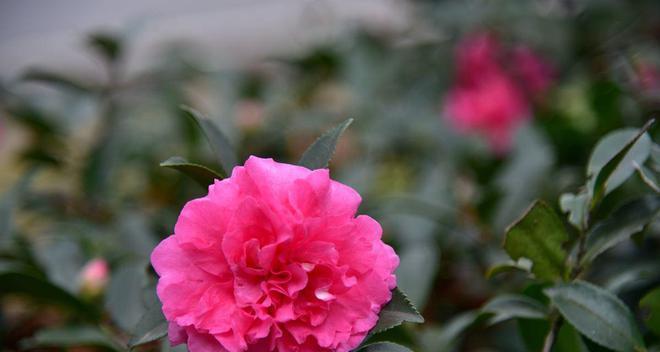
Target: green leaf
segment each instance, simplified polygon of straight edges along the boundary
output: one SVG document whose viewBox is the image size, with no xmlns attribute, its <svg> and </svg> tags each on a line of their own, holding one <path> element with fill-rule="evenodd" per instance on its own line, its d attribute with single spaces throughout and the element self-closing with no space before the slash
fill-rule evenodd
<svg viewBox="0 0 660 352">
<path fill-rule="evenodd" d="M 615 131 L 604 137 L 595 147 L 588 164 L 587 175 L 589 177 L 588 186 L 591 196 L 591 208 L 593 209 L 600 201 L 607 194 L 619 186 L 633 174 L 634 170 L 633 162 L 637 162 L 639 165 L 643 164 L 648 157 L 650 153 L 652 143 L 646 132 L 654 122 L 654 119 L 650 119 L 639 131 L 628 129 Z"/>
<path fill-rule="evenodd" d="M 590 352 L 588 348 L 585 345 L 579 333 L 575 329 L 574 327 L 567 322 L 563 322 L 561 326 L 557 335 L 556 341 L 554 345 L 552 350 L 556 352 Z"/>
<path fill-rule="evenodd" d="M 651 150 L 650 157 L 651 161 L 650 165 L 653 170 L 657 172 L 660 172 L 660 144 L 653 143 Z"/>
<path fill-rule="evenodd" d="M 625 305 L 613 294 L 597 286 L 579 280 L 572 283 L 560 284 L 543 291 L 550 298 L 552 303 L 559 311 L 566 320 L 582 334 L 599 344 L 618 351 L 644 351 L 644 344 L 631 313 Z"/>
<path fill-rule="evenodd" d="M 75 296 L 63 289 L 50 283 L 41 278 L 17 272 L 5 272 L 0 274 L 0 297 L 10 294 L 22 295 L 46 304 L 68 308 L 77 314 L 89 320 L 96 321 L 99 317 L 99 312 L 95 307 L 79 299 Z"/>
<path fill-rule="evenodd" d="M 640 308 L 647 313 L 645 319 L 646 326 L 656 335 L 660 336 L 660 287 L 656 287 L 651 291 L 646 294 L 641 300 L 639 304 Z"/>
<path fill-rule="evenodd" d="M 554 280 L 561 279 L 566 272 L 565 265 L 566 252 L 562 249 L 562 244 L 568 237 L 563 224 L 553 209 L 542 201 L 536 201 L 521 218 L 507 229 L 505 237 L 504 247 L 512 259 L 527 258 L 533 262 L 531 270 L 538 279 L 545 280 Z"/>
<path fill-rule="evenodd" d="M 86 347 L 102 347 L 113 350 L 122 350 L 122 348 L 115 343 L 112 338 L 96 327 L 92 326 L 71 326 L 67 327 L 62 327 L 46 329 L 38 331 L 34 336 L 28 339 L 21 341 L 21 347 L 28 349 L 42 347 L 47 347 L 68 348 L 85 346 Z"/>
<path fill-rule="evenodd" d="M 29 187 L 36 173 L 37 168 L 32 168 L 24 174 L 12 188 L 3 194 L 0 200 L 0 247 L 9 240 L 13 232 L 13 214 L 23 196 Z"/>
<path fill-rule="evenodd" d="M 660 194 L 660 187 L 658 184 L 657 178 L 652 171 L 645 167 L 634 162 L 633 164 L 640 177 L 644 183 L 648 186 L 655 192 Z"/>
<path fill-rule="evenodd" d="M 183 158 L 178 156 L 174 156 L 160 163 L 160 166 L 175 169 L 187 175 L 204 187 L 211 185 L 215 179 L 219 180 L 223 178 L 219 173 L 203 165 L 190 162 Z"/>
<path fill-rule="evenodd" d="M 379 315 L 379 319 L 376 325 L 369 334 L 375 334 L 389 329 L 399 325 L 404 322 L 423 323 L 424 319 L 408 299 L 406 295 L 398 288 L 395 288 L 392 292 L 392 298 L 390 302 L 383 307 Z"/>
<path fill-rule="evenodd" d="M 105 294 L 105 300 L 104 304 L 112 319 L 118 326 L 127 331 L 134 327 L 146 310 L 143 300 L 143 289 L 146 285 L 147 278 L 146 265 L 141 262 L 134 262 L 122 265 L 118 269 L 114 271 Z"/>
<path fill-rule="evenodd" d="M 485 274 L 486 279 L 490 279 L 499 274 L 512 271 L 520 271 L 528 273 L 531 273 L 532 263 L 529 259 L 523 257 L 515 261 L 509 260 L 505 262 L 496 264 L 489 267 Z"/>
<path fill-rule="evenodd" d="M 529 319 L 517 319 L 516 324 L 518 331 L 527 351 L 541 351 L 543 347 L 544 341 L 550 329 L 550 325 L 547 320 Z"/>
<path fill-rule="evenodd" d="M 494 315 L 488 320 L 489 324 L 496 324 L 509 319 L 516 318 L 539 319 L 545 319 L 548 313 L 546 307 L 542 304 L 535 300 L 526 296 L 509 294 L 504 294 L 495 297 L 487 303 L 481 308 L 481 312 Z"/>
<path fill-rule="evenodd" d="M 163 315 L 161 306 L 158 301 L 153 303 L 156 303 L 150 306 L 134 328 L 132 336 L 128 344 L 130 348 L 143 344 L 157 340 L 166 335 L 168 331 L 168 323 Z"/>
<path fill-rule="evenodd" d="M 80 93 L 88 93 L 93 92 L 96 88 L 70 77 L 44 69 L 33 68 L 29 69 L 22 75 L 22 79 L 26 81 L 31 81 L 49 84 L 56 87 L 59 87 Z"/>
<path fill-rule="evenodd" d="M 425 351 L 448 352 L 453 351 L 455 346 L 460 342 L 461 337 L 465 331 L 477 321 L 480 315 L 478 312 L 470 311 L 458 315 L 449 320 L 443 325 L 439 327 L 429 327 L 421 331 L 420 336 L 420 343 Z"/>
<path fill-rule="evenodd" d="M 367 345 L 359 349 L 358 351 L 363 352 L 413 352 L 408 348 L 403 346 L 395 343 L 389 342 L 378 342 L 371 344 Z"/>
<path fill-rule="evenodd" d="M 414 243 L 407 245 L 402 245 L 399 249 L 398 254 L 400 259 L 400 263 L 396 273 L 397 277 L 397 284 L 400 289 L 405 291 L 407 296 L 414 305 L 418 307 L 423 307 L 426 303 L 433 284 L 435 275 L 438 269 L 438 263 L 440 254 L 434 241 L 419 240 Z"/>
<path fill-rule="evenodd" d="M 597 223 L 587 235 L 586 246 L 586 251 L 580 263 L 582 265 L 586 264 L 608 249 L 627 239 L 632 235 L 640 231 L 657 216 L 660 211 L 660 196 L 655 195 L 653 196 L 647 196 L 630 202 L 622 206 L 606 219 L 601 222 Z"/>
<path fill-rule="evenodd" d="M 601 285 L 609 291 L 617 294 L 631 292 L 650 285 L 657 281 L 660 276 L 660 261 L 656 259 L 656 260 L 636 262 L 630 265 L 618 265 L 615 273 L 608 275 L 607 279 Z"/>
<path fill-rule="evenodd" d="M 196 110 L 187 106 L 181 106 L 182 111 L 196 122 L 203 132 L 207 140 L 211 146 L 222 168 L 222 173 L 220 174 L 224 177 L 230 174 L 232 170 L 237 163 L 236 158 L 236 154 L 228 139 L 216 125 L 216 124 Z"/>
<path fill-rule="evenodd" d="M 349 118 L 337 126 L 321 135 L 303 154 L 298 164 L 313 170 L 314 169 L 326 168 L 335 150 L 336 145 L 340 136 L 353 121 L 353 119 Z"/>
<path fill-rule="evenodd" d="M 589 195 L 585 192 L 581 192 L 576 195 L 571 193 L 561 194 L 559 202 L 562 212 L 568 213 L 569 217 L 568 218 L 569 222 L 577 228 L 583 230 L 587 228 L 589 208 Z"/>
<path fill-rule="evenodd" d="M 85 263 L 85 257 L 79 243 L 67 232 L 66 236 L 44 236 L 31 245 L 32 252 L 39 265 L 47 275 L 50 282 L 74 294 L 78 291 L 80 283 L 78 279 L 81 270 Z"/>
</svg>

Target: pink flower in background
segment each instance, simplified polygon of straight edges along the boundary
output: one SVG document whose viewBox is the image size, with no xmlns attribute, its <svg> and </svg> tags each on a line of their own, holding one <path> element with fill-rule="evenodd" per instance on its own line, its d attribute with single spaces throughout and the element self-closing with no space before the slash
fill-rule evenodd
<svg viewBox="0 0 660 352">
<path fill-rule="evenodd" d="M 104 289 L 109 279 L 109 268 L 107 262 L 101 258 L 97 258 L 89 261 L 82 269 L 79 278 L 81 291 L 91 295 L 97 295 Z"/>
<path fill-rule="evenodd" d="M 656 92 L 660 90 L 660 70 L 659 70 L 651 64 L 647 62 L 642 62 L 636 65 L 636 70 L 640 88 L 646 92 Z"/>
<path fill-rule="evenodd" d="M 526 89 L 534 96 L 545 93 L 551 85 L 555 76 L 554 68 L 543 58 L 538 55 L 528 47 L 519 45 L 512 52 L 511 58 L 512 68 L 517 75 L 523 86 Z"/>
<path fill-rule="evenodd" d="M 513 80 L 503 73 L 492 73 L 481 78 L 480 82 L 472 86 L 458 86 L 450 91 L 445 101 L 445 114 L 452 118 L 452 123 L 459 132 L 466 132 L 477 131 L 485 136 L 492 150 L 499 154 L 509 150 L 513 134 L 520 124 L 529 117 L 529 110 L 528 103 L 525 97 L 515 84 Z"/>
<path fill-rule="evenodd" d="M 172 344 L 187 343 L 191 352 L 220 351 L 349 351 L 357 347 L 377 321 L 380 308 L 391 299 L 391 291 L 397 284 L 393 273 L 399 262 L 392 248 L 381 242 L 381 226 L 369 216 L 355 216 L 361 198 L 353 189 L 330 179 L 328 169 L 314 170 L 250 156 L 243 167 L 234 168 L 231 177 L 215 183 L 209 187 L 209 194 L 186 204 L 179 217 L 172 235 L 160 243 L 152 254 L 151 261 L 160 277 L 157 290 L 166 317 L 170 323 L 169 337 Z"/>
<path fill-rule="evenodd" d="M 456 49 L 457 74 L 454 86 L 449 90 L 444 102 L 444 114 L 458 131 L 466 134 L 475 132 L 485 137 L 494 153 L 505 154 L 510 148 L 515 131 L 531 116 L 532 98 L 547 91 L 553 80 L 553 68 L 527 47 L 519 46 L 511 52 L 506 51 L 495 36 L 489 33 L 478 33 L 465 38 Z"/>
<path fill-rule="evenodd" d="M 499 42 L 491 33 L 478 33 L 467 37 L 460 43 L 456 49 L 457 75 L 457 82 L 461 85 L 468 86 L 478 84 L 482 76 L 500 72 L 501 68 L 499 64 L 499 56 L 502 50 Z"/>
</svg>

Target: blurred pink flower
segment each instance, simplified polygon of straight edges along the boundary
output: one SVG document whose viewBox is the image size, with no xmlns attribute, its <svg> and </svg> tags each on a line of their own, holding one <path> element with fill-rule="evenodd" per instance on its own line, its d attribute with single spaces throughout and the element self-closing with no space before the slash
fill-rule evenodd
<svg viewBox="0 0 660 352">
<path fill-rule="evenodd" d="M 466 86 L 479 84 L 482 76 L 500 72 L 499 57 L 502 51 L 499 41 L 491 34 L 485 32 L 470 35 L 461 41 L 456 49 L 455 59 L 457 63 L 457 84 Z"/>
<path fill-rule="evenodd" d="M 151 261 L 160 277 L 157 290 L 166 317 L 170 323 L 169 337 L 172 344 L 187 343 L 190 352 L 223 351 L 349 351 L 357 347 L 376 323 L 382 306 L 391 299 L 391 291 L 396 285 L 394 271 L 400 261 L 392 248 L 381 242 L 381 226 L 369 216 L 355 216 L 361 198 L 353 189 L 330 179 L 328 169 L 314 170 L 251 156 L 243 166 L 234 168 L 231 177 L 210 185 L 208 196 L 188 202 L 182 210 L 172 235 L 161 242 L 152 253 Z"/>
<path fill-rule="evenodd" d="M 512 52 L 511 59 L 513 71 L 516 73 L 524 88 L 534 97 L 546 92 L 553 82 L 555 75 L 554 68 L 543 58 L 538 55 L 528 47 L 519 45 Z"/>
<path fill-rule="evenodd" d="M 97 295 L 103 291 L 109 279 L 109 268 L 107 262 L 101 258 L 96 258 L 89 261 L 82 269 L 79 277 L 81 290 L 83 292 L 90 295 Z"/>
<path fill-rule="evenodd" d="M 479 83 L 472 86 L 457 86 L 448 93 L 445 104 L 445 113 L 451 120 L 456 129 L 461 132 L 478 132 L 485 136 L 494 153 L 502 154 L 509 150 L 514 132 L 522 122 L 529 117 L 529 109 L 527 100 L 515 84 L 513 80 L 503 73 L 493 73 L 482 77 Z"/>
<path fill-rule="evenodd" d="M 649 92 L 655 92 L 660 90 L 660 71 L 656 67 L 651 64 L 647 62 L 640 62 L 636 67 L 637 74 L 640 88 L 644 91 Z"/>
<path fill-rule="evenodd" d="M 489 33 L 479 33 L 468 36 L 456 48 L 457 73 L 454 85 L 449 91 L 444 100 L 444 114 L 458 131 L 464 133 L 477 133 L 485 137 L 491 148 L 497 154 L 506 153 L 510 148 L 514 133 L 531 115 L 532 98 L 545 92 L 552 83 L 554 74 L 552 67 L 530 49 L 524 46 L 519 46 L 509 53 L 502 46 L 497 38 Z"/>
</svg>

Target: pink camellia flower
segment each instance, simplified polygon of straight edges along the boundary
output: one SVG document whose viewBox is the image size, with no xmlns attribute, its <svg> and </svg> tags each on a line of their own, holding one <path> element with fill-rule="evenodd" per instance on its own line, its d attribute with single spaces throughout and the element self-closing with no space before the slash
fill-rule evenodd
<svg viewBox="0 0 660 352">
<path fill-rule="evenodd" d="M 555 75 L 554 68 L 543 58 L 538 55 L 528 47 L 519 45 L 512 52 L 511 58 L 512 68 L 517 74 L 523 86 L 529 91 L 532 96 L 537 96 L 546 92 L 553 82 Z"/>
<path fill-rule="evenodd" d="M 445 104 L 445 115 L 450 117 L 452 123 L 458 131 L 465 132 L 477 131 L 485 136 L 494 153 L 502 154 L 509 150 L 513 135 L 518 126 L 530 116 L 528 102 L 513 80 L 503 73 L 499 72 L 494 72 L 488 75 L 483 76 L 477 84 L 469 86 L 457 86 L 448 93 Z"/>
<path fill-rule="evenodd" d="M 530 117 L 532 99 L 546 91 L 552 83 L 554 73 L 552 67 L 528 47 L 519 46 L 510 52 L 504 49 L 497 38 L 492 33 L 478 33 L 469 36 L 459 44 L 456 50 L 457 73 L 454 86 L 449 90 L 444 102 L 444 114 L 458 131 L 464 133 L 476 132 L 485 137 L 491 148 L 496 154 L 505 154 L 510 148 L 514 132 Z"/>
<path fill-rule="evenodd" d="M 89 261 L 83 268 L 80 273 L 79 279 L 81 291 L 90 295 L 98 295 L 105 287 L 109 278 L 109 270 L 107 262 L 101 258 L 96 258 Z"/>
<path fill-rule="evenodd" d="M 485 32 L 480 32 L 469 36 L 459 43 L 456 49 L 455 57 L 457 64 L 457 84 L 466 86 L 478 84 L 484 74 L 488 75 L 494 73 L 498 73 L 502 70 L 499 64 L 499 57 L 502 51 L 501 45 L 493 34 Z"/>
<path fill-rule="evenodd" d="M 636 65 L 636 71 L 639 84 L 638 85 L 642 91 L 649 93 L 656 92 L 660 91 L 660 70 L 656 69 L 653 65 L 647 62 L 642 62 Z"/>
<path fill-rule="evenodd" d="M 369 216 L 355 216 L 361 198 L 353 189 L 330 179 L 328 169 L 314 170 L 251 156 L 243 166 L 234 168 L 231 177 L 210 185 L 208 196 L 193 200 L 185 205 L 175 226 L 174 233 L 159 244 L 152 254 L 151 261 L 160 278 L 157 289 L 169 327 L 170 342 L 174 345 L 187 342 L 191 352 L 221 351 L 309 351 L 349 351 L 356 347 L 376 324 L 381 307 L 391 299 L 391 290 L 397 285 L 394 273 L 399 261 L 392 248 L 381 242 L 381 226 Z"/>
</svg>

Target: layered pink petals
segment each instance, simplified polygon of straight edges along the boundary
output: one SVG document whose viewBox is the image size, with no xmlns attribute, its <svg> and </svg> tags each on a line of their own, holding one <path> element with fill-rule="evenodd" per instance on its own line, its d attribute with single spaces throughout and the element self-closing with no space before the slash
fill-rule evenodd
<svg viewBox="0 0 660 352">
<path fill-rule="evenodd" d="M 235 167 L 231 177 L 211 185 L 207 196 L 190 202 L 183 209 L 175 227 L 175 233 L 159 244 L 152 254 L 152 264 L 159 275 L 158 294 L 163 304 L 163 311 L 170 324 L 169 336 L 172 344 L 187 343 L 191 352 L 223 351 L 349 351 L 357 346 L 376 323 L 381 307 L 391 299 L 391 291 L 396 285 L 394 271 L 398 265 L 398 258 L 392 249 L 381 241 L 381 226 L 368 216 L 354 216 L 361 199 L 353 189 L 330 179 L 327 169 L 312 171 L 302 167 L 278 163 L 270 159 L 250 157 L 243 167 Z"/>
</svg>

